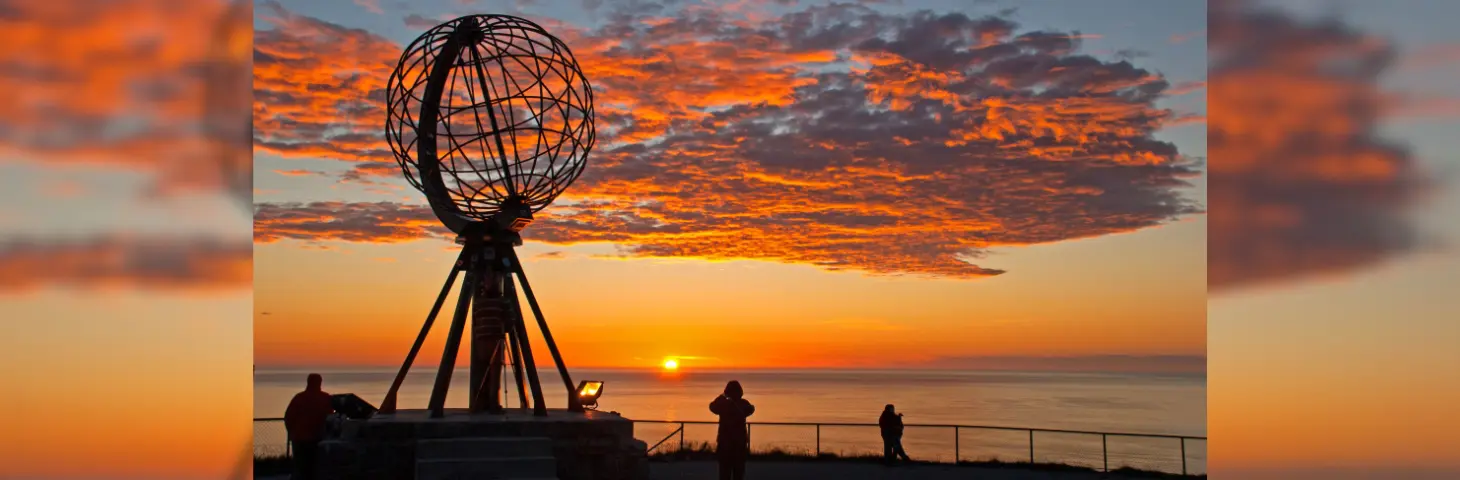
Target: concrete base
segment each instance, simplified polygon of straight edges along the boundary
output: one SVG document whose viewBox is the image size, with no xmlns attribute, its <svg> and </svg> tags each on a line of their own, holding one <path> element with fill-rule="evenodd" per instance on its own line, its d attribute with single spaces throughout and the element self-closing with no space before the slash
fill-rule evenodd
<svg viewBox="0 0 1460 480">
<path fill-rule="evenodd" d="M 443 418 L 431 419 L 427 410 L 403 410 L 365 420 L 331 419 L 332 438 L 321 443 L 321 478 L 336 480 L 394 480 L 440 478 L 502 479 L 539 478 L 554 468 L 558 480 L 645 480 L 649 477 L 645 442 L 633 438 L 633 423 L 617 414 L 593 411 L 578 413 L 553 408 L 546 417 L 535 417 L 530 410 L 510 409 L 501 414 L 471 413 L 463 409 L 447 409 Z"/>
</svg>

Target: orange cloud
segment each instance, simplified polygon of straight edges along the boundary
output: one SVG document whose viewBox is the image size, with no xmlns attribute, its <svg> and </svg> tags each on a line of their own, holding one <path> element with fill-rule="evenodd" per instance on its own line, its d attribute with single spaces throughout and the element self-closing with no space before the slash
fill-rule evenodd
<svg viewBox="0 0 1460 480">
<path fill-rule="evenodd" d="M 1167 120 L 1163 125 L 1170 126 L 1175 126 L 1191 124 L 1203 124 L 1207 122 L 1207 116 L 1198 114 L 1187 113 L 1178 115 Z"/>
<path fill-rule="evenodd" d="M 732 19 L 708 9 L 684 9 L 668 16 L 623 10 L 602 27 L 590 29 L 542 21 L 569 44 L 594 85 L 599 144 L 584 175 L 529 231 L 529 238 L 550 243 L 617 242 L 632 256 L 766 259 L 877 273 L 977 277 L 1004 273 L 971 263 L 991 247 L 1052 242 L 1149 228 L 1201 209 L 1178 193 L 1200 170 L 1173 146 L 1151 136 L 1177 115 L 1153 105 L 1171 90 L 1165 78 L 1126 62 L 1107 62 L 1079 52 L 1084 34 L 1020 30 L 1010 19 L 932 13 L 886 14 L 861 5 L 837 4 L 810 8 L 773 18 Z M 286 12 L 276 4 L 265 5 L 274 26 L 256 34 L 256 146 L 279 155 L 356 161 L 350 180 L 399 175 L 380 133 L 384 83 L 403 47 L 373 34 Z M 391 242 L 445 234 L 427 208 L 396 203 L 261 204 L 257 214 L 256 241 L 270 242 L 285 238 Z"/>
<path fill-rule="evenodd" d="M 274 173 L 284 176 L 296 177 L 309 176 L 323 175 L 323 173 L 317 171 L 301 169 L 293 169 L 289 170 L 274 170 Z"/>
<path fill-rule="evenodd" d="M 127 0 L 111 2 L 22 2 L 6 5 L 0 19 L 0 41 L 6 45 L 0 59 L 0 156 L 49 168 L 73 168 L 77 164 L 119 168 L 143 173 L 152 183 L 142 199 L 183 191 L 228 191 L 247 199 L 253 186 L 248 115 L 252 101 L 248 79 L 252 1 Z M 57 285 L 90 288 L 130 287 L 172 289 L 241 287 L 250 284 L 248 244 L 231 246 L 185 238 L 138 240 L 119 235 L 80 239 L 9 236 L 0 240 L 0 283 L 21 290 Z M 45 194 L 84 200 L 92 192 L 73 182 L 54 183 Z"/>
<path fill-rule="evenodd" d="M 236 292 L 238 288 L 252 283 L 252 245 L 205 239 L 161 238 L 150 239 L 118 236 L 91 238 L 68 241 L 59 239 L 27 240 L 8 239 L 0 243 L 0 292 L 15 294 L 40 288 L 57 286 L 90 289 L 136 288 L 167 290 L 217 291 Z"/>
<path fill-rule="evenodd" d="M 250 91 L 244 73 L 249 67 L 247 41 L 252 15 L 252 2 L 212 0 L 131 0 L 111 2 L 14 2 L 0 18 L 0 42 L 6 46 L 0 58 L 0 142 L 5 145 L 4 156 L 43 163 L 72 162 L 112 165 L 159 174 L 158 191 L 230 188 L 246 196 L 252 178 L 246 129 Z"/>
<path fill-rule="evenodd" d="M 259 15 L 277 28 L 255 31 L 253 81 L 254 94 L 253 121 L 255 150 L 290 157 L 329 158 L 353 161 L 393 161 L 381 133 L 386 82 L 402 50 L 399 45 L 363 30 L 351 29 L 289 12 L 276 2 L 265 2 Z"/>
<path fill-rule="evenodd" d="M 48 184 L 42 190 L 43 195 L 53 198 L 76 198 L 84 195 L 86 190 L 85 186 L 78 182 L 72 181 L 61 181 Z"/>
<path fill-rule="evenodd" d="M 353 0 L 354 4 L 363 8 L 369 12 L 375 14 L 382 14 L 384 13 L 377 0 Z"/>
<path fill-rule="evenodd" d="M 1354 271 L 1416 248 L 1420 242 L 1406 212 L 1429 187 L 1409 150 L 1381 136 L 1376 128 L 1389 101 L 1378 85 L 1380 74 L 1387 70 L 1396 53 L 1386 44 L 1338 22 L 1305 23 L 1276 11 L 1247 8 L 1243 2 L 1230 2 L 1209 12 L 1211 58 L 1208 133 L 1210 155 L 1208 265 L 1209 286 L 1216 289 Z M 1340 64 L 1349 66 L 1341 72 L 1329 67 Z"/>
<path fill-rule="evenodd" d="M 426 206 L 412 207 L 389 202 L 369 203 L 315 202 L 307 204 L 260 204 L 255 213 L 255 242 L 266 243 L 286 239 L 331 240 L 384 243 L 408 242 L 428 237 L 453 238 L 446 236 L 450 233 L 434 216 Z"/>
<path fill-rule="evenodd" d="M 1168 93 L 1173 96 L 1185 95 L 1188 94 L 1206 89 L 1207 85 L 1207 81 L 1189 81 L 1178 84 L 1169 91 Z"/>
<path fill-rule="evenodd" d="M 1412 94 L 1393 98 L 1383 110 L 1387 117 L 1392 118 L 1416 119 L 1433 118 L 1455 118 L 1460 117 L 1460 98 L 1451 97 L 1437 94 Z"/>
<path fill-rule="evenodd" d="M 1201 37 L 1205 35 L 1206 30 L 1196 32 L 1179 34 L 1173 34 L 1168 41 L 1173 44 L 1179 44 L 1184 43 L 1192 39 Z"/>
<path fill-rule="evenodd" d="M 1404 55 L 1400 63 L 1400 67 L 1407 69 L 1421 70 L 1426 69 L 1453 68 L 1460 63 L 1460 44 L 1452 43 L 1426 45 Z"/>
</svg>

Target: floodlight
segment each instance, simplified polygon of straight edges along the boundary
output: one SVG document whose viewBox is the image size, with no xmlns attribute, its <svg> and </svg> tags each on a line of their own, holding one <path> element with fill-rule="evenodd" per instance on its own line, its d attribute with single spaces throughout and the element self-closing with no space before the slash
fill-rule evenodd
<svg viewBox="0 0 1460 480">
<path fill-rule="evenodd" d="M 604 382 L 600 381 L 585 380 L 580 382 L 577 391 L 580 403 L 586 407 L 596 407 L 597 402 L 603 391 Z"/>
</svg>

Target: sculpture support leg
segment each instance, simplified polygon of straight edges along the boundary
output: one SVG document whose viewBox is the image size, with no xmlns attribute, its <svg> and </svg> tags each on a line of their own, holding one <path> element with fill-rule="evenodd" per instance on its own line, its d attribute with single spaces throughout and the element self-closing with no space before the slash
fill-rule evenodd
<svg viewBox="0 0 1460 480">
<path fill-rule="evenodd" d="M 518 325 L 522 322 L 514 320 L 509 327 L 509 337 L 513 375 L 517 384 L 520 403 L 520 408 L 526 408 L 528 404 L 527 391 L 529 387 L 525 382 L 521 352 L 521 335 Z M 505 289 L 509 293 L 515 296 L 515 290 L 511 289 Z M 515 305 L 515 302 L 508 304 Z"/>
<path fill-rule="evenodd" d="M 583 411 L 583 407 L 577 395 L 576 388 L 550 332 L 549 328 L 533 293 L 514 249 L 507 249 L 511 264 L 510 268 L 515 272 L 522 285 L 525 294 L 549 349 L 564 382 L 567 390 L 568 407 L 570 411 L 579 412 Z"/>
<path fill-rule="evenodd" d="M 444 405 L 466 321 L 473 291 L 477 286 L 479 272 L 476 250 L 468 247 L 472 252 L 465 261 L 466 274 L 454 315 L 429 403 L 430 415 L 433 419 L 444 416 Z"/>
<path fill-rule="evenodd" d="M 501 377 L 499 367 L 494 374 L 488 374 L 478 377 L 478 384 L 469 389 L 473 392 L 471 402 L 473 412 L 484 410 L 491 413 L 502 413 L 502 408 L 499 395 Z M 505 343 L 498 342 L 493 345 L 492 356 L 498 356 L 504 354 Z"/>
<path fill-rule="evenodd" d="M 444 303 L 450 292 L 461 269 L 462 263 L 466 258 L 464 249 L 454 265 L 424 323 L 421 330 L 391 386 L 378 412 L 386 414 L 394 413 L 396 408 L 398 392 L 408 372 L 420 350 Z"/>
<path fill-rule="evenodd" d="M 506 276 L 504 272 L 488 269 L 492 262 L 482 261 L 483 268 L 479 276 L 480 282 L 475 292 L 471 310 L 470 387 L 470 411 L 500 412 L 502 403 L 501 396 L 507 326 L 509 322 L 505 305 L 502 283 Z"/>
<path fill-rule="evenodd" d="M 505 286 L 509 296 L 515 330 L 521 335 L 518 341 L 524 361 L 522 367 L 527 375 L 533 399 L 534 416 L 546 416 L 546 408 L 541 386 L 531 348 L 529 339 L 526 335 L 525 323 L 523 317 L 521 307 L 514 288 L 509 278 Z M 570 394 L 570 406 L 572 402 L 571 398 L 576 396 Z"/>
</svg>

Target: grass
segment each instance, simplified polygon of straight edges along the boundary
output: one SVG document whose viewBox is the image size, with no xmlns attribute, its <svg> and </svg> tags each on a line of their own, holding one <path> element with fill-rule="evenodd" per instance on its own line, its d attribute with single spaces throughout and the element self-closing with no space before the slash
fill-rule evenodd
<svg viewBox="0 0 1460 480">
<path fill-rule="evenodd" d="M 749 458 L 753 461 L 830 461 L 880 464 L 883 460 L 882 455 L 868 454 L 858 454 L 846 455 L 822 452 L 818 455 L 803 449 L 774 448 L 769 450 L 753 451 Z M 1098 470 L 1087 467 L 1056 463 L 1009 462 L 994 460 L 960 460 L 956 465 L 983 468 L 1001 468 L 1044 471 L 1083 472 L 1098 472 Z M 689 443 L 684 450 L 658 451 L 648 454 L 650 461 L 711 461 L 715 459 L 714 446 L 707 442 Z M 290 458 L 282 456 L 255 457 L 255 475 L 289 474 L 291 468 Z M 1158 479 L 1205 479 L 1206 475 L 1183 475 L 1121 467 L 1110 472 L 1128 477 Z M 933 464 L 934 462 L 915 462 L 919 464 Z"/>
<path fill-rule="evenodd" d="M 265 456 L 263 457 L 255 457 L 254 462 L 254 468 L 255 476 L 266 475 L 279 475 L 292 473 L 291 462 L 289 458 L 284 456 Z"/>
<path fill-rule="evenodd" d="M 880 454 L 839 454 L 822 452 L 817 454 L 805 449 L 786 449 L 777 447 L 767 450 L 752 451 L 748 459 L 752 461 L 825 461 L 870 463 L 881 464 L 884 460 Z M 997 460 L 960 460 L 956 465 L 963 466 L 985 468 L 1001 468 L 1042 471 L 1085 472 L 1100 472 L 1095 468 L 1058 463 L 1009 462 Z M 708 442 L 688 443 L 683 450 L 656 451 L 649 454 L 650 461 L 711 461 L 715 459 L 714 446 Z M 1206 475 L 1184 475 L 1138 469 L 1130 467 L 1120 467 L 1109 472 L 1129 477 L 1159 479 L 1193 479 L 1206 478 Z M 926 462 L 914 461 L 913 464 L 941 464 L 938 462 Z"/>
</svg>

